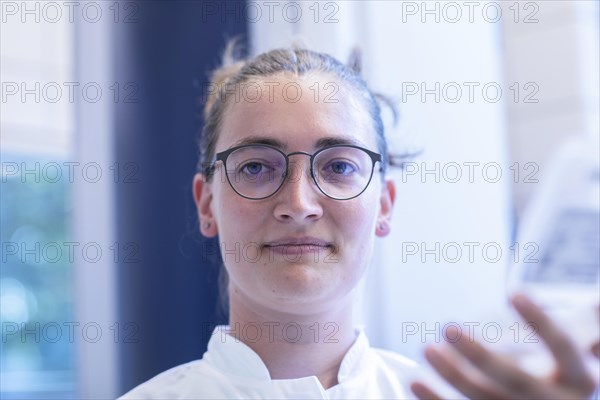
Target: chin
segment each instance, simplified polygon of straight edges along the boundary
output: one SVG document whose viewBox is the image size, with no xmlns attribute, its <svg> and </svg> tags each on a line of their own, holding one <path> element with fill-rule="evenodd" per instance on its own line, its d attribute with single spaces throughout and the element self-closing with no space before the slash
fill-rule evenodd
<svg viewBox="0 0 600 400">
<path fill-rule="evenodd" d="M 291 311 L 290 307 L 297 309 L 297 311 L 303 310 L 309 313 L 325 307 L 329 304 L 334 303 L 345 297 L 351 288 L 344 289 L 340 284 L 348 284 L 339 278 L 335 279 L 327 274 L 319 274 L 314 265 L 308 266 L 301 266 L 291 267 L 297 271 L 290 271 L 276 279 L 269 280 L 265 289 L 271 302 L 286 307 L 285 311 Z"/>
</svg>

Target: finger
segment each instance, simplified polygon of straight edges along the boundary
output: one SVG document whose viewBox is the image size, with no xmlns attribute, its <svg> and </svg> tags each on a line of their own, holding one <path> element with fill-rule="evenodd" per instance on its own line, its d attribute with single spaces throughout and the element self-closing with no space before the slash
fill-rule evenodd
<svg viewBox="0 0 600 400">
<path fill-rule="evenodd" d="M 455 357 L 450 357 L 446 352 L 438 350 L 432 347 L 425 349 L 425 357 L 437 372 L 450 384 L 467 397 L 477 399 L 481 398 L 492 399 L 496 399 L 507 398 L 506 393 L 500 393 L 497 388 L 492 387 L 491 383 L 478 382 L 472 374 L 467 373 L 466 369 L 460 367 Z"/>
<path fill-rule="evenodd" d="M 420 382 L 413 382 L 410 387 L 413 393 L 421 400 L 442 400 L 442 397 L 441 397 L 427 386 Z"/>
<path fill-rule="evenodd" d="M 592 355 L 593 353 L 596 357 L 600 358 L 600 341 L 598 341 L 592 345 L 591 349 Z M 598 308 L 598 313 L 600 318 L 600 305 Z"/>
<path fill-rule="evenodd" d="M 591 350 L 592 354 L 593 354 L 597 357 L 600 358 L 600 342 L 596 342 L 593 346 L 592 344 Z"/>
<path fill-rule="evenodd" d="M 564 331 L 559 328 L 545 312 L 526 297 L 522 295 L 517 295 L 513 297 L 512 302 L 515 308 L 524 319 L 533 324 L 536 332 L 548 346 L 559 366 L 558 375 L 563 381 L 573 387 L 578 387 L 584 390 L 588 389 L 593 390 L 595 385 L 585 366 L 582 356 L 573 342 Z"/>
<path fill-rule="evenodd" d="M 450 327 L 445 331 L 446 340 L 450 342 L 454 347 L 461 354 L 473 365 L 482 372 L 495 383 L 508 392 L 506 397 L 544 398 L 548 392 L 547 383 L 539 379 L 534 377 L 522 370 L 512 362 L 504 357 L 493 353 L 477 342 L 465 335 L 461 335 L 460 331 L 454 327 Z"/>
</svg>

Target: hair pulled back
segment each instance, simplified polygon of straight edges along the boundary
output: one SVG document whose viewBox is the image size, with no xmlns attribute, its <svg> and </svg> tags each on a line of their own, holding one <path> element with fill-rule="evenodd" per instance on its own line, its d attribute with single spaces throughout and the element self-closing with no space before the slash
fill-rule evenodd
<svg viewBox="0 0 600 400">
<path fill-rule="evenodd" d="M 212 88 L 204 106 L 204 125 L 199 142 L 200 158 L 199 156 L 198 170 L 210 176 L 210 167 L 214 160 L 216 142 L 232 96 L 228 95 L 244 84 L 283 73 L 288 73 L 297 76 L 308 74 L 322 74 L 335 79 L 338 84 L 345 85 L 358 96 L 370 117 L 377 136 L 378 151 L 382 156 L 382 178 L 388 166 L 401 166 L 407 155 L 389 154 L 381 113 L 380 104 L 384 104 L 390 108 L 395 123 L 397 119 L 397 111 L 393 103 L 386 97 L 371 91 L 361 76 L 361 59 L 359 50 L 354 50 L 346 65 L 329 55 L 294 46 L 287 48 L 274 49 L 250 59 L 235 58 L 236 42 L 233 40 L 228 43 L 224 54 L 222 66 L 212 72 L 209 86 Z"/>
</svg>

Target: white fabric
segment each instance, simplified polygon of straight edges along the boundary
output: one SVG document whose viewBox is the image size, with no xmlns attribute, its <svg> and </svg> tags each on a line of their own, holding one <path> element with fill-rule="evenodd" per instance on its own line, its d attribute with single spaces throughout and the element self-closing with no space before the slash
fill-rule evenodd
<svg viewBox="0 0 600 400">
<path fill-rule="evenodd" d="M 241 398 L 302 399 L 394 399 L 415 398 L 408 385 L 424 372 L 416 363 L 398 354 L 389 351 L 371 348 L 365 333 L 358 329 L 356 340 L 343 359 L 338 374 L 338 384 L 326 390 L 322 386 L 316 376 L 293 379 L 284 379 L 272 380 L 266 366 L 257 354 L 245 344 L 225 333 L 227 326 L 220 326 L 215 329 L 209 342 L 207 351 L 201 359 L 178 366 L 160 374 L 123 395 L 121 399 L 237 399 Z"/>
</svg>

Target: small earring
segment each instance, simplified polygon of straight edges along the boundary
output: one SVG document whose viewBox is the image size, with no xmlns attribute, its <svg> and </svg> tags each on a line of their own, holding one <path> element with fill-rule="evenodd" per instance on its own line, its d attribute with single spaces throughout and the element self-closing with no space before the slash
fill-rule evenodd
<svg viewBox="0 0 600 400">
<path fill-rule="evenodd" d="M 203 225 L 205 229 L 208 229 L 211 225 L 210 223 L 206 222 L 207 223 L 203 223 L 205 224 Z"/>
</svg>

